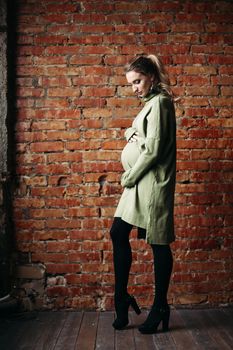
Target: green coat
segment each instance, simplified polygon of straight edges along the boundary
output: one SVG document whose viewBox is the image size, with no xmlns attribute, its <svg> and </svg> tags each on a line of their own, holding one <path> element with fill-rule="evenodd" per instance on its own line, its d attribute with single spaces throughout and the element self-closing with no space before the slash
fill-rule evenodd
<svg viewBox="0 0 233 350">
<path fill-rule="evenodd" d="M 136 130 L 139 134 L 139 140 L 136 142 L 127 143 L 122 152 L 121 160 L 125 171 L 122 176 L 121 183 L 124 189 L 114 216 L 120 217 L 125 221 L 137 227 L 146 229 L 146 241 L 150 244 L 168 244 L 175 240 L 174 227 L 174 200 L 176 169 L 176 126 L 174 105 L 170 98 L 160 93 L 155 93 L 144 99 L 145 105 L 133 122 L 132 127 L 128 128 L 125 133 L 127 142 Z"/>
</svg>

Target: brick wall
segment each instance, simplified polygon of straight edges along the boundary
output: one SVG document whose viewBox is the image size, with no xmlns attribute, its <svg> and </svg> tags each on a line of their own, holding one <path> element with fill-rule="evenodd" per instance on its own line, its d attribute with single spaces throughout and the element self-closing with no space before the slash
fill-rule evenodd
<svg viewBox="0 0 233 350">
<path fill-rule="evenodd" d="M 233 51 L 232 18 L 233 6 L 232 1 L 82 1 L 40 0 L 21 0 L 19 8 L 18 23 L 17 72 L 17 172 L 19 183 L 14 202 L 14 216 L 17 229 L 16 237 L 20 263 L 43 263 L 46 268 L 46 284 L 40 302 L 46 307 L 94 308 L 107 309 L 112 308 L 113 283 L 112 248 L 109 239 L 109 227 L 122 190 L 119 183 L 121 173 L 120 154 L 125 142 L 123 135 L 124 129 L 129 126 L 141 106 L 128 87 L 123 72 L 123 66 L 135 54 L 154 53 L 159 55 L 167 66 L 174 90 L 182 99 L 177 107 L 178 141 L 177 183 L 175 219 L 177 240 L 173 245 L 175 263 L 169 297 L 172 304 L 216 304 L 232 302 L 232 255 L 233 240 L 232 235 L 232 146 L 232 113 Z M 134 262 L 130 279 L 130 290 L 137 298 L 141 306 L 149 306 L 153 292 L 153 274 L 150 248 L 142 241 L 137 241 L 133 231 L 132 240 Z"/>
</svg>

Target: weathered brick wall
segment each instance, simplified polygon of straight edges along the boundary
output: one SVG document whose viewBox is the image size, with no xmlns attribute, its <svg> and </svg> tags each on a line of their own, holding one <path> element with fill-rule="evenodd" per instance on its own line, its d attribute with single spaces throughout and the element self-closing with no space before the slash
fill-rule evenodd
<svg viewBox="0 0 233 350">
<path fill-rule="evenodd" d="M 133 97 L 123 74 L 123 66 L 134 54 L 153 53 L 160 55 L 167 66 L 174 90 L 182 99 L 177 107 L 178 145 L 176 212 L 176 230 L 177 240 L 173 245 L 175 261 L 173 276 L 169 297 L 172 304 L 216 304 L 232 302 L 232 249 L 233 245 L 232 232 L 232 146 L 232 113 L 233 51 L 232 18 L 233 6 L 232 1 L 75 1 L 21 0 L 19 10 L 17 62 L 17 170 L 19 185 L 14 201 L 17 244 L 20 262 L 43 263 L 46 267 L 46 284 L 42 304 L 47 307 L 97 308 L 108 309 L 112 307 L 113 282 L 112 250 L 108 230 L 122 189 L 119 183 L 121 173 L 120 154 L 125 142 L 123 135 L 124 129 L 129 126 L 140 107 L 137 99 Z M 130 279 L 130 290 L 137 298 L 141 306 L 149 306 L 153 292 L 153 274 L 150 248 L 142 241 L 137 241 L 133 232 L 132 241 L 134 262 Z"/>
</svg>

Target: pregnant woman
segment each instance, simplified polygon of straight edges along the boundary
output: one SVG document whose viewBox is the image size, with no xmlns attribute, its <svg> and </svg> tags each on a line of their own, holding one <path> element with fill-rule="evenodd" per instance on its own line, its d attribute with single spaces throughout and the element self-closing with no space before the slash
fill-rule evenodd
<svg viewBox="0 0 233 350">
<path fill-rule="evenodd" d="M 168 330 L 170 311 L 167 300 L 167 295 L 173 263 L 173 258 L 169 244 L 175 240 L 173 218 L 176 164 L 176 126 L 174 105 L 168 77 L 161 62 L 157 56 L 150 55 L 137 57 L 126 68 L 126 77 L 136 96 L 144 101 L 144 106 L 133 122 L 132 127 L 128 128 L 125 133 L 127 144 L 123 150 L 121 159 L 124 170 L 121 181 L 124 190 L 115 213 L 110 233 L 113 245 L 113 257 L 115 276 L 115 293 L 114 297 L 115 307 L 117 317 L 113 323 L 115 329 L 122 329 L 128 325 L 128 310 L 130 306 L 139 314 L 140 310 L 134 297 L 128 294 L 127 287 L 132 258 L 129 236 L 133 226 L 138 228 L 138 238 L 145 239 L 152 249 L 154 258 L 155 288 L 154 302 L 145 322 L 139 326 L 139 331 L 145 334 L 154 333 L 161 322 L 164 331 Z"/>
</svg>

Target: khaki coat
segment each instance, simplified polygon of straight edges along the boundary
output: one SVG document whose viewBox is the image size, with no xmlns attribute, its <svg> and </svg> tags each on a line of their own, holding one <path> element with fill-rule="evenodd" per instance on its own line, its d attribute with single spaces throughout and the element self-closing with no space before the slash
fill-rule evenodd
<svg viewBox="0 0 233 350">
<path fill-rule="evenodd" d="M 125 171 L 122 176 L 121 183 L 124 189 L 114 216 L 120 217 L 125 221 L 139 228 L 146 229 L 146 241 L 150 244 L 169 244 L 175 239 L 174 228 L 174 200 L 176 169 L 176 125 L 174 105 L 171 99 L 160 92 L 156 92 L 145 99 L 145 104 L 143 108 L 132 123 L 132 127 L 128 128 L 125 133 L 127 142 L 136 131 L 140 134 L 137 142 L 128 142 L 122 152 L 121 160 Z"/>
</svg>

